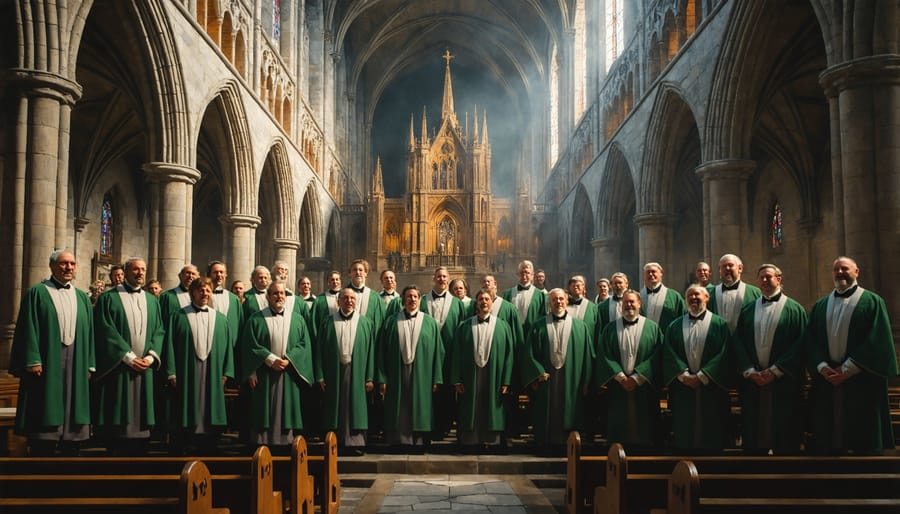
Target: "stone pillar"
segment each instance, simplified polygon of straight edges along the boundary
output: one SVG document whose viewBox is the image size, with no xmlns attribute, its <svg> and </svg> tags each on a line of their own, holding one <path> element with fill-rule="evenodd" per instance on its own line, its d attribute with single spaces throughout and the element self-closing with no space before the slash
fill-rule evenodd
<svg viewBox="0 0 900 514">
<path fill-rule="evenodd" d="M 659 262 L 664 268 L 668 266 L 671 260 L 670 247 L 672 215 L 667 213 L 651 212 L 634 215 L 633 221 L 638 228 L 639 269 L 643 269 L 643 265 L 648 262 Z"/>
<path fill-rule="evenodd" d="M 607 277 L 621 268 L 619 246 L 620 242 L 618 238 L 599 238 L 591 240 L 591 245 L 594 250 L 594 281 L 602 277 Z"/>
<path fill-rule="evenodd" d="M 709 256 L 714 262 L 718 262 L 719 257 L 726 253 L 742 254 L 743 242 L 747 240 L 743 233 L 748 220 L 747 182 L 757 163 L 751 160 L 728 159 L 707 162 L 700 165 L 695 172 L 700 178 L 703 188 L 703 231 L 707 236 L 704 241 L 704 254 Z"/>
<path fill-rule="evenodd" d="M 272 241 L 275 253 L 275 261 L 283 261 L 289 264 L 289 274 L 287 288 L 294 291 L 297 279 L 297 253 L 300 247 L 300 242 L 296 240 L 287 238 L 276 238 Z"/>
<path fill-rule="evenodd" d="M 891 319 L 900 319 L 900 291 L 895 286 L 900 279 L 900 270 L 887 256 L 900 254 L 900 142 L 900 55 L 888 54 L 856 59 L 830 67 L 819 77 L 832 108 L 832 154 L 839 157 L 839 167 L 833 174 L 835 225 L 839 236 L 844 238 L 837 243 L 839 251 L 855 259 L 861 269 L 861 282 L 864 286 L 884 295 Z M 900 324 L 894 322 L 895 337 L 900 335 Z"/>
<path fill-rule="evenodd" d="M 190 262 L 190 257 L 192 214 L 191 210 L 193 185 L 200 177 L 200 172 L 194 168 L 172 163 L 153 162 L 142 165 L 149 182 L 156 183 L 158 190 L 158 194 L 151 207 L 158 215 L 157 268 L 156 272 L 158 280 L 163 284 L 178 283 L 178 274 L 184 265 Z"/>
<path fill-rule="evenodd" d="M 239 280 L 248 282 L 255 263 L 255 231 L 262 219 L 256 215 L 234 214 L 221 214 L 218 219 L 222 225 L 224 237 L 225 261 L 228 267 L 230 281 Z"/>
</svg>

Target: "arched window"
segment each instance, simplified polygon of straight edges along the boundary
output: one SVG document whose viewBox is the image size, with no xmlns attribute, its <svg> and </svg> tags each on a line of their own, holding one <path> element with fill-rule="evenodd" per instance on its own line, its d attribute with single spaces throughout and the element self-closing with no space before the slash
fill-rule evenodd
<svg viewBox="0 0 900 514">
<path fill-rule="evenodd" d="M 606 70 L 609 70 L 613 63 L 621 54 L 624 48 L 624 18 L 623 16 L 625 0 L 606 0 L 605 4 L 606 48 Z"/>
<path fill-rule="evenodd" d="M 554 166 L 557 160 L 559 151 L 559 72 L 557 47 L 554 43 L 551 54 L 550 63 L 550 82 L 549 86 L 550 100 L 550 168 Z"/>
<path fill-rule="evenodd" d="M 780 248 L 783 243 L 783 216 L 780 204 L 776 201 L 771 209 L 770 226 L 770 241 L 772 249 Z"/>
<path fill-rule="evenodd" d="M 272 39 L 274 44 L 280 41 L 281 16 L 280 15 L 281 9 L 280 0 L 272 0 Z"/>
<path fill-rule="evenodd" d="M 575 97 L 574 106 L 574 120 L 580 119 L 586 108 L 587 63 L 586 20 L 584 0 L 578 0 L 575 9 L 574 27 L 575 31 L 574 44 L 574 93 Z"/>
<path fill-rule="evenodd" d="M 111 193 L 105 193 L 101 207 L 100 238 L 100 257 L 112 259 L 114 251 L 114 237 L 115 221 Z"/>
</svg>

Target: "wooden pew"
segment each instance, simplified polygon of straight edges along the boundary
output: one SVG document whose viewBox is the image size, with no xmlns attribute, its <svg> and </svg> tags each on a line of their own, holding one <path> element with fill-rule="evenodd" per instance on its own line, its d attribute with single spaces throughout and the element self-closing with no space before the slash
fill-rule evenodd
<svg viewBox="0 0 900 514">
<path fill-rule="evenodd" d="M 731 474 L 709 475 L 699 473 L 692 461 L 680 461 L 675 468 L 668 483 L 667 514 L 729 513 L 742 512 L 765 513 L 830 512 L 841 513 L 900 512 L 900 474 L 787 473 L 761 474 Z"/>
<path fill-rule="evenodd" d="M 840 474 L 889 473 L 900 474 L 900 456 L 669 456 L 636 456 L 626 457 L 621 445 L 613 445 L 607 456 L 581 456 L 580 439 L 575 435 L 570 435 L 569 441 L 565 501 L 569 514 L 593 512 L 644 512 L 665 505 L 668 479 L 679 460 L 692 460 L 702 473 L 718 474 L 739 473 L 751 474 L 782 473 L 823 473 Z M 600 494 L 594 498 L 601 485 Z M 625 497 L 630 503 L 625 507 Z"/>
<path fill-rule="evenodd" d="M 294 440 L 291 456 L 267 457 L 271 460 L 272 490 L 283 492 L 282 503 L 288 498 L 291 513 L 313 512 L 313 499 L 323 514 L 337 514 L 340 504 L 340 482 L 338 474 L 337 436 L 329 432 L 322 444 L 314 445 L 312 451 L 308 448 L 305 439 L 299 436 Z M 0 474 L 23 473 L 45 473 L 72 474 L 91 473 L 95 474 L 120 473 L 133 473 L 138 470 L 145 475 L 170 475 L 194 457 L 113 457 L 0 458 Z M 242 512 L 249 508 L 249 489 L 240 482 L 248 482 L 258 473 L 250 469 L 252 458 L 237 456 L 233 457 L 204 457 L 203 461 L 211 471 L 213 479 L 218 482 L 225 480 L 232 486 L 217 488 L 216 504 L 232 506 L 232 510 Z"/>
<path fill-rule="evenodd" d="M 100 511 L 119 512 L 126 510 L 144 512 L 170 512 L 182 514 L 229 514 L 229 508 L 212 508 L 213 483 L 209 470 L 201 461 L 191 461 L 185 464 L 180 475 L 152 475 L 118 474 L 110 475 L 76 474 L 68 475 L 46 474 L 29 475 L 25 474 L 10 474 L 0 476 L 0 485 L 3 491 L 0 503 L 4 513 L 45 511 L 56 512 L 78 508 L 88 509 L 92 512 Z M 114 497 L 107 494 L 113 486 L 119 495 Z M 135 494 L 134 489 L 139 489 L 144 494 Z M 121 495 L 124 490 L 131 494 Z M 147 493 L 160 493 L 153 496 Z"/>
</svg>

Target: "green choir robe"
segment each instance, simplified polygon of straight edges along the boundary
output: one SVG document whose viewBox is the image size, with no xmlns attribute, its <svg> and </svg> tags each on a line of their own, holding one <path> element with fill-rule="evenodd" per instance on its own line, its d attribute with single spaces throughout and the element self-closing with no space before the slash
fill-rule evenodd
<svg viewBox="0 0 900 514">
<path fill-rule="evenodd" d="M 236 347 L 238 338 L 240 335 L 240 331 L 243 321 L 243 308 L 238 296 L 227 290 L 222 290 L 221 294 L 214 291 L 214 300 L 210 302 L 210 306 L 216 307 L 215 297 L 222 294 L 228 306 L 227 314 L 221 309 L 217 309 L 225 315 L 228 328 L 230 342 L 233 350 Z"/>
<path fill-rule="evenodd" d="M 741 310 L 746 306 L 756 301 L 762 294 L 759 288 L 751 284 L 744 283 L 745 290 L 739 311 Z M 717 304 L 717 293 L 721 288 L 721 284 L 714 286 L 707 286 L 710 296 L 707 304 L 707 308 L 709 311 L 721 316 L 720 311 L 721 310 Z M 736 317 L 739 318 L 739 312 Z M 737 319 L 734 320 L 736 323 Z"/>
<path fill-rule="evenodd" d="M 234 369 L 232 341 L 228 319 L 220 312 L 216 312 L 211 350 L 207 358 L 207 377 L 197 377 L 195 363 L 198 358 L 195 349 L 194 340 L 188 317 L 195 307 L 190 305 L 173 314 L 166 335 L 166 372 L 169 377 L 176 376 L 175 407 L 172 423 L 178 428 L 189 428 L 199 424 L 198 416 L 202 415 L 196 403 L 196 389 L 200 378 L 206 380 L 206 404 L 209 410 L 209 418 L 206 422 L 215 426 L 226 426 L 227 422 L 223 377 L 234 378 Z"/>
<path fill-rule="evenodd" d="M 512 333 L 514 348 L 514 356 L 513 371 L 511 387 L 511 394 L 517 394 L 525 384 L 521 384 L 521 375 L 520 366 L 525 350 L 525 342 L 526 338 L 525 331 L 519 319 L 517 311 L 514 305 L 500 297 L 496 297 L 492 306 L 492 315 L 496 315 L 500 319 L 506 322 L 509 326 Z M 472 309 L 474 316 L 474 299 Z"/>
<path fill-rule="evenodd" d="M 436 321 L 425 313 L 419 313 L 424 317 L 412 366 L 412 426 L 414 432 L 429 432 L 433 430 L 433 400 L 432 389 L 433 385 L 443 383 L 443 363 L 445 355 L 439 329 Z M 398 431 L 402 395 L 408 393 L 402 389 L 402 371 L 403 363 L 399 339 L 397 319 L 403 319 L 405 311 L 401 311 L 393 320 L 388 320 L 384 325 L 376 346 L 380 355 L 376 373 L 376 382 L 387 385 L 384 400 L 384 431 Z"/>
<path fill-rule="evenodd" d="M 370 288 L 365 287 L 364 290 L 368 291 L 368 300 L 365 312 L 365 317 L 371 320 L 376 331 L 381 328 L 385 321 L 385 306 L 383 301 L 378 293 Z M 356 308 L 356 312 L 362 312 L 363 310 L 358 300 Z M 361 298 L 363 293 L 357 293 L 358 298 Z"/>
<path fill-rule="evenodd" d="M 100 407 L 96 421 L 97 425 L 123 426 L 133 421 L 129 418 L 130 400 L 127 393 L 128 375 L 135 372 L 121 360 L 131 349 L 131 337 L 128 322 L 119 292 L 123 285 L 100 294 L 94 307 L 95 347 L 97 374 L 94 381 L 98 386 Z M 165 335 L 161 310 L 156 297 L 145 291 L 131 294 L 142 294 L 146 296 L 147 312 L 147 323 L 144 350 L 137 357 L 145 358 L 149 355 L 154 356 L 154 364 L 143 373 L 141 425 L 151 426 L 155 424 L 154 404 L 154 371 L 160 369 Z"/>
<path fill-rule="evenodd" d="M 375 382 L 375 343 L 376 333 L 374 325 L 367 317 L 359 316 L 351 359 L 351 378 L 349 424 L 351 430 L 363 431 L 368 429 L 367 394 L 365 388 L 366 382 Z M 333 319 L 325 320 L 318 330 L 319 358 L 316 362 L 316 376 L 320 382 L 324 381 L 326 385 L 323 418 L 323 429 L 338 431 L 339 425 L 341 389 L 342 385 L 341 376 L 340 348 Z"/>
<path fill-rule="evenodd" d="M 646 380 L 633 391 L 627 391 L 615 381 L 617 374 L 624 373 L 619 334 L 623 323 L 621 319 L 604 327 L 599 343 L 595 369 L 595 381 L 599 386 L 608 385 L 608 408 L 606 437 L 609 445 L 615 442 L 648 445 L 653 444 L 659 424 L 659 398 L 657 389 L 661 367 L 664 336 L 658 324 L 644 317 L 644 323 L 639 339 L 632 373 L 638 373 Z"/>
<path fill-rule="evenodd" d="M 171 289 L 163 291 L 158 298 L 162 320 L 164 327 L 168 328 L 171 317 L 178 313 L 184 306 L 181 305 L 178 294 L 183 292 L 187 296 L 188 302 L 185 306 L 190 304 L 190 300 L 189 293 L 179 285 Z"/>
<path fill-rule="evenodd" d="M 455 340 L 456 330 L 463 318 L 463 310 L 461 301 L 446 290 L 446 300 L 451 302 L 443 324 L 440 328 L 441 338 L 445 353 L 443 376 L 448 376 L 449 374 L 455 348 Z M 431 292 L 425 294 L 421 297 L 420 310 L 434 317 L 431 311 L 431 305 L 433 302 Z"/>
<path fill-rule="evenodd" d="M 808 371 L 813 381 L 810 400 L 813 416 L 814 446 L 822 451 L 831 448 L 870 450 L 895 448 L 887 392 L 888 380 L 898 375 L 897 361 L 888 313 L 883 298 L 869 291 L 863 291 L 850 319 L 845 358 L 851 359 L 862 371 L 835 388 L 821 376 L 816 366 L 823 361 L 833 367 L 844 361 L 835 362 L 829 357 L 826 319 L 829 294 L 818 300 L 811 310 L 806 338 Z M 842 391 L 843 414 L 835 412 L 835 401 L 839 395 L 837 389 Z"/>
<path fill-rule="evenodd" d="M 519 315 L 519 321 L 522 326 L 524 331 L 528 331 L 531 324 L 536 322 L 541 323 L 548 313 L 545 295 L 538 289 L 532 285 L 533 292 L 524 320 Z M 518 312 L 514 300 L 518 293 L 518 287 L 512 287 L 504 292 L 503 299 L 511 303 L 518 316 Z"/>
<path fill-rule="evenodd" d="M 583 389 L 590 384 L 593 363 L 591 359 L 590 338 L 585 325 L 581 320 L 571 318 L 572 328 L 568 339 L 565 362 L 560 371 L 564 376 L 565 389 L 562 395 L 562 428 L 565 432 L 581 429 L 583 422 Z M 531 384 L 541 375 L 551 369 L 550 352 L 550 341 L 547 325 L 551 315 L 544 315 L 544 321 L 533 324 L 528 333 L 521 361 L 521 375 L 523 384 Z M 535 440 L 539 442 L 547 441 L 550 434 L 551 400 L 549 383 L 545 381 L 535 393 L 532 412 Z"/>
<path fill-rule="evenodd" d="M 16 323 L 10 358 L 9 371 L 20 379 L 15 425 L 16 432 L 23 435 L 64 425 L 65 405 L 64 387 L 61 366 L 61 337 L 56 309 L 45 284 L 41 283 L 30 288 L 23 298 Z M 94 345 L 94 335 L 91 300 L 85 292 L 76 289 L 76 318 L 72 382 L 68 386 L 72 393 L 71 418 L 72 424 L 85 425 L 91 424 L 89 374 L 95 368 Z M 35 377 L 23 368 L 38 364 L 42 365 L 42 377 Z"/>
<path fill-rule="evenodd" d="M 611 294 L 607 299 L 597 305 L 597 321 L 594 333 L 595 342 L 601 340 L 603 328 L 613 320 L 610 315 L 610 305 L 614 300 Z M 664 331 L 666 326 L 659 325 Z"/>
<path fill-rule="evenodd" d="M 666 294 L 658 320 L 650 319 L 656 322 L 659 327 L 668 327 L 672 321 L 684 315 L 687 311 L 685 302 L 681 295 L 676 290 L 666 287 Z M 642 304 L 641 305 L 640 314 L 647 317 L 647 310 L 649 302 L 647 288 L 645 287 L 640 290 Z"/>
<path fill-rule="evenodd" d="M 732 340 L 738 374 L 748 370 L 761 371 L 775 366 L 784 374 L 773 382 L 761 388 L 748 378 L 741 380 L 740 391 L 743 433 L 742 444 L 744 449 L 779 449 L 796 451 L 800 449 L 801 435 L 803 431 L 803 390 L 806 380 L 803 359 L 803 346 L 808 318 L 805 310 L 798 302 L 785 297 L 785 304 L 779 317 L 772 342 L 767 366 L 763 367 L 758 356 L 755 340 L 755 322 L 757 305 L 761 303 L 761 298 L 743 308 Z M 761 430 L 772 435 L 762 437 L 770 442 L 764 447 L 760 446 Z"/>
<path fill-rule="evenodd" d="M 303 428 L 300 398 L 301 387 L 310 385 L 315 381 L 314 368 L 309 333 L 303 316 L 292 313 L 286 347 L 284 356 L 276 356 L 288 360 L 291 364 L 282 372 L 273 371 L 265 362 L 270 353 L 271 343 L 266 317 L 274 315 L 268 307 L 252 315 L 246 320 L 242 335 L 242 382 L 246 381 L 255 372 L 259 383 L 250 392 L 249 426 L 253 432 L 270 429 L 270 404 L 269 391 L 271 383 L 277 380 L 279 373 L 284 373 L 284 392 L 282 400 L 284 430 Z"/>
<path fill-rule="evenodd" d="M 695 374 L 701 370 L 709 381 L 695 390 L 683 384 L 676 378 L 689 368 L 684 343 L 682 321 L 687 315 L 673 321 L 666 330 L 663 357 L 663 383 L 669 387 L 669 406 L 671 410 L 675 447 L 685 449 L 721 450 L 725 445 L 725 429 L 729 408 L 728 392 L 732 382 L 733 369 L 730 363 L 731 334 L 725 320 L 707 311 L 707 316 L 712 315 L 703 350 L 700 370 L 690 370 Z"/>
<path fill-rule="evenodd" d="M 337 310 L 336 295 L 332 295 L 327 291 L 318 295 L 310 307 L 308 318 L 310 322 L 309 327 L 310 327 L 312 339 L 315 347 L 317 336 L 316 332 L 321 325 L 327 320 L 332 319 L 332 313 L 328 304 L 328 298 L 331 297 L 335 299 L 335 308 Z M 376 332 L 380 327 L 376 327 Z"/>
<path fill-rule="evenodd" d="M 491 395 L 485 412 L 478 413 L 485 423 L 485 429 L 491 431 L 505 431 L 504 403 L 500 391 L 502 386 L 508 386 L 512 378 L 515 344 L 512 330 L 508 323 L 498 318 L 492 336 L 490 353 L 486 364 L 488 380 L 482 387 L 482 393 Z M 459 324 L 455 336 L 456 348 L 450 369 L 450 383 L 464 385 L 464 393 L 459 395 L 458 430 L 467 431 L 475 431 L 475 408 L 484 408 L 485 402 L 476 397 L 476 380 L 477 366 L 475 362 L 475 350 L 473 332 L 473 326 L 478 324 L 478 318 L 474 316 Z"/>
</svg>

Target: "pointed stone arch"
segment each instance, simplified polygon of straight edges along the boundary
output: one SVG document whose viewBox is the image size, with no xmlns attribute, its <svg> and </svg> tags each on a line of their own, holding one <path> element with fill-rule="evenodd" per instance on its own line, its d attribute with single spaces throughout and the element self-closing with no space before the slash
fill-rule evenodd
<svg viewBox="0 0 900 514">
<path fill-rule="evenodd" d="M 324 223 L 318 191 L 315 180 L 311 180 L 308 184 L 301 203 L 299 223 L 299 230 L 300 246 L 299 255 L 304 258 L 312 258 L 323 257 L 325 253 L 325 235 L 327 228 Z"/>
<path fill-rule="evenodd" d="M 256 259 L 258 263 L 270 263 L 275 260 L 279 243 L 285 241 L 297 242 L 298 236 L 297 228 L 298 217 L 290 165 L 283 140 L 276 139 L 267 154 L 260 177 L 259 190 L 259 206 L 258 215 L 261 221 L 256 233 Z"/>
<path fill-rule="evenodd" d="M 569 267 L 574 271 L 579 270 L 583 272 L 591 268 L 592 259 L 591 242 L 595 238 L 594 221 L 594 210 L 585 186 L 580 182 L 576 187 L 572 209 L 569 239 Z"/>
<path fill-rule="evenodd" d="M 637 197 L 632 168 L 619 144 L 614 142 L 609 149 L 597 201 L 597 238 L 591 243 L 594 247 L 594 271 L 596 276 L 607 276 L 616 271 L 622 271 L 632 277 L 637 270 L 637 247 L 636 230 L 632 220 L 636 212 Z"/>
</svg>

